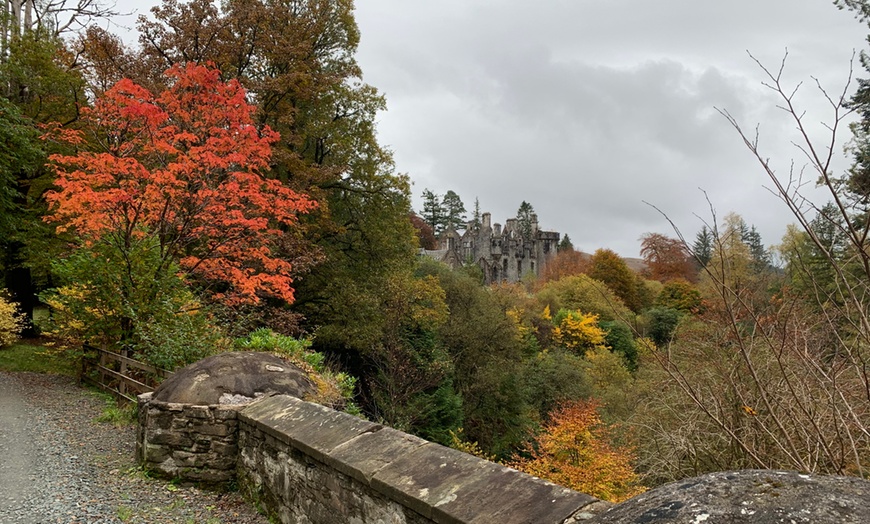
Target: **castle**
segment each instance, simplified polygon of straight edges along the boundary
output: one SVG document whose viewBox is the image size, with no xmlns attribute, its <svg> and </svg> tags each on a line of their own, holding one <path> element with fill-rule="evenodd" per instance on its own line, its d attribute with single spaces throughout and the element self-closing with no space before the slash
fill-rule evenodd
<svg viewBox="0 0 870 524">
<path fill-rule="evenodd" d="M 422 254 L 443 262 L 454 268 L 467 264 L 476 264 L 481 268 L 486 283 L 507 282 L 517 282 L 526 274 L 539 275 L 542 268 L 551 257 L 555 256 L 560 239 L 560 233 L 540 230 L 538 224 L 537 215 L 531 214 L 530 226 L 524 236 L 518 220 L 514 218 L 507 220 L 503 229 L 499 223 L 491 224 L 491 213 L 482 213 L 480 223 L 469 222 L 467 228 L 461 235 L 451 227 L 440 234 L 438 250 L 420 250 Z"/>
</svg>

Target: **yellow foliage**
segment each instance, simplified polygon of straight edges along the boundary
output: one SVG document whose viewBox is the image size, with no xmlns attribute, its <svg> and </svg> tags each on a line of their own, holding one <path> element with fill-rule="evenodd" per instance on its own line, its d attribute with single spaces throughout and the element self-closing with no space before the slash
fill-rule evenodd
<svg viewBox="0 0 870 524">
<path fill-rule="evenodd" d="M 14 343 L 17 339 L 24 326 L 24 317 L 18 310 L 17 305 L 13 302 L 6 300 L 3 293 L 0 293 L 0 347 Z"/>
<path fill-rule="evenodd" d="M 610 441 L 609 429 L 602 421 L 597 411 L 598 405 L 594 400 L 564 403 L 552 413 L 550 421 L 536 438 L 535 446 L 530 446 L 527 450 L 531 458 L 517 457 L 509 465 L 530 474 L 611 502 L 619 502 L 643 492 L 646 488 L 641 485 L 631 463 L 634 458 L 634 452 L 631 448 L 612 445 Z"/>
<path fill-rule="evenodd" d="M 464 440 L 463 428 L 458 428 L 456 432 L 449 430 L 449 433 L 451 438 L 450 447 L 459 451 L 490 461 L 495 461 L 496 459 L 494 455 L 487 454 L 479 445 L 477 442 L 471 442 Z"/>
<path fill-rule="evenodd" d="M 639 355 L 642 356 L 653 354 L 657 349 L 655 342 L 651 339 L 647 337 L 640 337 L 635 340 L 635 342 Z"/>
<path fill-rule="evenodd" d="M 546 305 L 541 315 L 541 318 L 546 321 L 550 321 L 552 320 L 552 316 L 549 305 Z"/>
<path fill-rule="evenodd" d="M 511 320 L 516 329 L 516 338 L 519 340 L 523 340 L 529 333 L 533 332 L 533 328 L 523 323 L 522 312 L 517 308 L 511 308 L 505 312 L 506 316 Z"/>
<path fill-rule="evenodd" d="M 404 311 L 408 315 L 409 319 L 424 329 L 433 329 L 445 323 L 448 317 L 449 313 L 445 300 L 445 293 L 436 277 L 430 275 L 419 279 L 398 278 L 393 280 L 389 284 L 393 302 L 390 306 L 396 313 L 400 314 Z"/>
<path fill-rule="evenodd" d="M 598 326 L 598 315 L 590 314 L 584 314 L 578 311 L 571 311 L 563 318 L 557 327 L 553 331 L 554 338 L 557 343 L 566 348 L 574 350 L 586 350 L 601 346 L 605 344 L 606 331 Z"/>
</svg>

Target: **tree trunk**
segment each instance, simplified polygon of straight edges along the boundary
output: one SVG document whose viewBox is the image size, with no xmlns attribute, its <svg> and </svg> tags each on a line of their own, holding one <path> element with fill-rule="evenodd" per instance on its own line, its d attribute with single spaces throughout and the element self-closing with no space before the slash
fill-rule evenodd
<svg viewBox="0 0 870 524">
<path fill-rule="evenodd" d="M 18 254 L 23 246 L 17 242 L 12 242 L 5 245 L 6 250 L 5 265 L 6 269 L 5 280 L 5 286 L 11 295 L 11 299 L 19 304 L 19 308 L 26 316 L 25 328 L 21 334 L 22 338 L 34 338 L 37 334 L 33 322 L 33 313 L 38 300 L 30 269 L 21 265 Z"/>
<path fill-rule="evenodd" d="M 25 5 L 24 10 L 24 19 L 22 29 L 22 33 L 27 30 L 31 29 L 32 27 L 33 6 L 34 0 L 23 0 Z"/>
</svg>

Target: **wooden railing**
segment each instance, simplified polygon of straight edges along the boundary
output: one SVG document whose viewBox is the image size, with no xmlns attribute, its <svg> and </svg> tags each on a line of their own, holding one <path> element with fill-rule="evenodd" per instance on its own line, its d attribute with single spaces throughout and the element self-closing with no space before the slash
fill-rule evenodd
<svg viewBox="0 0 870 524">
<path fill-rule="evenodd" d="M 135 402 L 137 395 L 153 391 L 162 380 L 172 375 L 172 372 L 152 366 L 129 357 L 129 350 L 113 351 L 86 345 L 83 348 L 82 366 L 80 376 L 80 382 L 87 383 L 114 395 L 117 399 Z"/>
</svg>

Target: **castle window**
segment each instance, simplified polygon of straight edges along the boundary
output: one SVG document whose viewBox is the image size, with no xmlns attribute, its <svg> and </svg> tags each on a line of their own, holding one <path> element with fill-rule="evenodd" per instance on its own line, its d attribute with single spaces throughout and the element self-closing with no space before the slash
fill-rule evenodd
<svg viewBox="0 0 870 524">
<path fill-rule="evenodd" d="M 550 249 L 550 243 L 547 239 L 545 242 L 544 240 L 543 252 L 545 253 L 549 253 Z"/>
<path fill-rule="evenodd" d="M 534 273 L 535 271 L 535 264 L 534 262 L 530 262 L 531 268 L 531 272 Z"/>
<path fill-rule="evenodd" d="M 518 276 L 522 277 L 522 262 L 521 260 L 517 260 L 517 270 Z"/>
<path fill-rule="evenodd" d="M 508 269 L 508 260 L 509 259 L 505 258 L 503 260 L 503 274 L 505 274 L 506 276 Z"/>
</svg>

